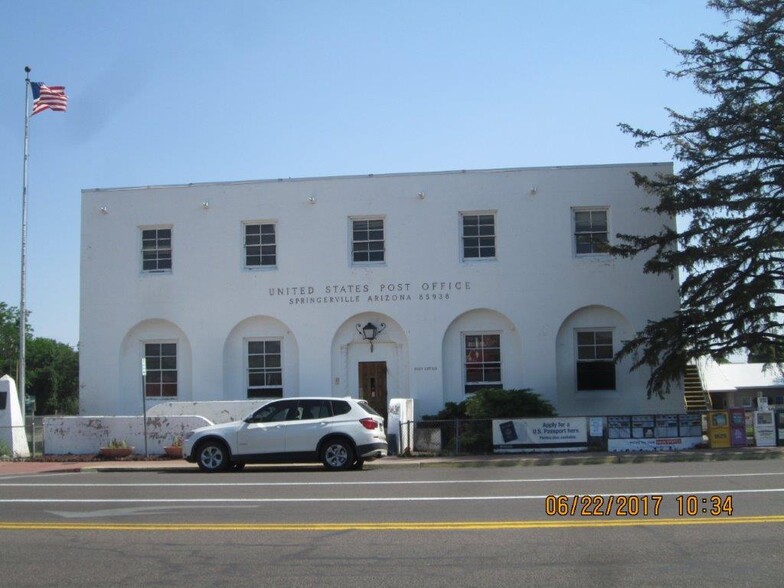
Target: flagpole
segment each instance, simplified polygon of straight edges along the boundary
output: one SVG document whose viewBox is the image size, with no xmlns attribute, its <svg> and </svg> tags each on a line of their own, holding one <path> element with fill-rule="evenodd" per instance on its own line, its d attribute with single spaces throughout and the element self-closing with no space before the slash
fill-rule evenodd
<svg viewBox="0 0 784 588">
<path fill-rule="evenodd" d="M 21 290 L 19 314 L 19 353 L 18 376 L 18 392 L 22 419 L 24 423 L 26 408 L 26 375 L 25 371 L 26 359 L 26 263 L 27 217 L 28 167 L 29 118 L 30 74 L 31 68 L 26 65 L 25 104 L 24 156 L 23 169 L 22 214 L 21 268 Z"/>
</svg>

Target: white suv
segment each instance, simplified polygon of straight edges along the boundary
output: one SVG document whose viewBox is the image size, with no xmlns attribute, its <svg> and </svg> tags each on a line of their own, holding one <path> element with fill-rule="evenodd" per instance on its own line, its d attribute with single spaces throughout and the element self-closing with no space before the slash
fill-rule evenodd
<svg viewBox="0 0 784 588">
<path fill-rule="evenodd" d="M 246 463 L 305 462 L 321 462 L 329 470 L 360 469 L 365 461 L 386 456 L 388 450 L 383 418 L 364 401 L 350 398 L 309 397 L 276 400 L 266 403 L 242 421 L 213 425 L 196 429 L 186 434 L 183 446 L 183 455 L 187 461 L 197 463 L 202 471 L 209 472 L 225 471 L 231 468 L 242 469 Z"/>
</svg>

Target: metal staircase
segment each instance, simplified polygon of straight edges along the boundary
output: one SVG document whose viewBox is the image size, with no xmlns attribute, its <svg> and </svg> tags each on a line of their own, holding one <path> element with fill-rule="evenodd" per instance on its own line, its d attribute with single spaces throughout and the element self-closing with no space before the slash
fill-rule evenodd
<svg viewBox="0 0 784 588">
<path fill-rule="evenodd" d="M 684 379 L 684 401 L 687 412 L 703 412 L 712 409 L 712 404 L 709 393 L 703 387 L 698 366 L 689 364 L 686 368 Z"/>
</svg>

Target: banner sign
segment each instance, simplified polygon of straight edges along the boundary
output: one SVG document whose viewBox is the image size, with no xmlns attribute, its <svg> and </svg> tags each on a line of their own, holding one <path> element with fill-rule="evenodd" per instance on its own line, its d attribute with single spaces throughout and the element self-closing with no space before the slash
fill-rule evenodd
<svg viewBox="0 0 784 588">
<path fill-rule="evenodd" d="M 608 450 L 612 452 L 645 451 L 660 451 L 679 450 L 693 448 L 703 441 L 702 435 L 701 418 L 699 414 L 672 414 L 668 415 L 646 415 L 616 416 L 608 417 Z"/>
<path fill-rule="evenodd" d="M 493 448 L 495 453 L 518 453 L 574 451 L 586 451 L 588 444 L 588 422 L 586 417 L 551 417 L 536 419 L 493 419 Z"/>
<path fill-rule="evenodd" d="M 613 452 L 646 451 L 671 451 L 688 449 L 693 448 L 700 444 L 703 440 L 701 436 L 699 437 L 653 438 L 631 439 L 608 439 L 608 451 Z"/>
</svg>

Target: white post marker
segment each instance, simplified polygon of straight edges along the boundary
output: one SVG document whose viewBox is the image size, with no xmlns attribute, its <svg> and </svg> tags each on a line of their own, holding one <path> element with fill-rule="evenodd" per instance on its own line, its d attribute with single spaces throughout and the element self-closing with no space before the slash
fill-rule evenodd
<svg viewBox="0 0 784 588">
<path fill-rule="evenodd" d="M 146 394 L 146 378 L 147 372 L 146 357 L 143 357 L 141 361 L 142 373 L 142 390 L 143 412 L 143 424 L 144 444 L 145 458 L 149 457 L 148 451 L 147 430 L 147 417 Z"/>
</svg>

